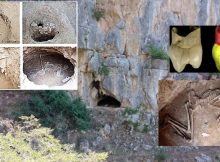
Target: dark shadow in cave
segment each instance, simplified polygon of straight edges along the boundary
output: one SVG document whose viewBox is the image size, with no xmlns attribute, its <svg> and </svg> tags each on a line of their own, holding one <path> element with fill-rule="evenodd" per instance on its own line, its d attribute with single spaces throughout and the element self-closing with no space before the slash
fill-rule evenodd
<svg viewBox="0 0 220 162">
<path fill-rule="evenodd" d="M 112 107 L 120 107 L 121 105 L 121 104 L 118 100 L 113 97 L 105 95 L 103 95 L 102 97 L 101 95 L 99 102 L 98 100 L 97 106 Z"/>
<path fill-rule="evenodd" d="M 100 88 L 100 82 L 98 81 L 93 81 L 91 85 L 91 86 L 96 88 L 98 91 Z"/>
</svg>

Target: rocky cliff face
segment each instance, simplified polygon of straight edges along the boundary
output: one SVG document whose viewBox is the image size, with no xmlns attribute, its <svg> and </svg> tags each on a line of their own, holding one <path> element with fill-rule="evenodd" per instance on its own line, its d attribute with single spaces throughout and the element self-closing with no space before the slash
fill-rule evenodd
<svg viewBox="0 0 220 162">
<path fill-rule="evenodd" d="M 122 108 L 127 106 L 134 107 L 144 106 L 149 109 L 155 109 L 157 105 L 156 97 L 158 89 L 158 80 L 162 79 L 168 75 L 168 62 L 159 60 L 152 60 L 148 53 L 146 46 L 151 43 L 163 48 L 166 52 L 169 44 L 169 25 L 217 25 L 220 21 L 220 2 L 217 0 L 210 1 L 204 0 L 185 0 L 181 1 L 161 0 L 123 0 L 119 1 L 115 0 L 79 0 L 79 37 L 78 41 L 79 47 L 79 93 L 89 106 L 96 106 L 98 101 L 102 99 L 102 96 L 111 96 L 121 103 Z M 103 67 L 106 72 L 106 66 L 109 73 L 102 73 Z"/>
</svg>

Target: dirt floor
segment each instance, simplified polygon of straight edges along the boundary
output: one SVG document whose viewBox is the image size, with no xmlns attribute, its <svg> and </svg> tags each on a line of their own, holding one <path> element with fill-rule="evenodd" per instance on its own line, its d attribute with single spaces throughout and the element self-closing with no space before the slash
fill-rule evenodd
<svg viewBox="0 0 220 162">
<path fill-rule="evenodd" d="M 0 7 L 0 42 L 3 43 L 19 43 L 19 35 L 20 37 L 19 30 L 19 9 L 20 7 L 18 2 L 10 3 L 12 2 L 1 2 Z"/>
<path fill-rule="evenodd" d="M 0 89 L 11 89 L 15 88 L 11 82 L 10 80 L 6 79 L 5 74 L 1 73 L 0 74 Z"/>
<path fill-rule="evenodd" d="M 159 141 L 160 145 L 183 146 L 189 145 L 198 146 L 220 146 L 220 141 L 219 137 L 220 131 L 220 84 L 219 80 L 212 80 L 208 81 L 160 81 L 159 102 L 160 111 L 159 114 L 159 133 L 160 137 Z M 170 96 L 165 98 L 164 96 Z"/>
</svg>

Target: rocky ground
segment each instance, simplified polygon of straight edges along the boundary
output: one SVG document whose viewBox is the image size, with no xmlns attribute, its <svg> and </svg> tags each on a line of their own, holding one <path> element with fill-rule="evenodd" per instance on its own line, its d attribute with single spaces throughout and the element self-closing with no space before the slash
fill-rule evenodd
<svg viewBox="0 0 220 162">
<path fill-rule="evenodd" d="M 84 152 L 95 151 L 107 151 L 109 155 L 108 161 L 123 162 L 145 162 L 162 161 L 185 162 L 193 161 L 198 162 L 215 162 L 219 161 L 220 149 L 219 147 L 191 147 L 187 146 L 177 147 L 157 147 L 157 135 L 155 119 L 151 114 L 148 113 L 144 114 L 145 118 L 137 118 L 137 114 L 133 114 L 129 117 L 124 116 L 125 108 L 115 108 L 97 107 L 90 110 L 92 117 L 92 129 L 84 132 L 70 131 L 68 135 L 68 141 L 75 144 L 76 148 Z M 142 132 L 137 129 L 133 129 L 134 125 L 126 123 L 129 119 L 139 122 L 143 120 L 148 121 L 146 122 L 152 126 L 146 132 Z"/>
<path fill-rule="evenodd" d="M 68 144 L 70 144 L 72 149 L 82 153 L 101 152 L 107 152 L 109 155 L 107 161 L 112 161 L 119 162 L 117 161 L 128 162 L 146 162 L 161 161 L 186 162 L 190 161 L 201 162 L 215 162 L 219 161 L 220 148 L 216 147 L 189 147 L 185 146 L 179 147 L 159 147 L 155 146 L 157 139 L 157 134 L 151 127 L 147 132 L 142 132 L 138 129 L 134 128 L 134 125 L 127 123 L 129 117 L 123 116 L 125 109 L 119 108 L 114 109 L 110 108 L 98 107 L 90 110 L 92 117 L 91 121 L 92 125 L 91 129 L 86 131 L 79 131 L 73 130 L 68 132 L 67 138 Z M 6 134 L 12 131 L 14 121 L 10 119 L 1 118 L 0 123 L 0 133 Z M 137 119 L 137 115 L 132 114 L 132 120 L 138 120 L 140 122 L 140 118 Z M 152 118 L 147 119 L 152 122 Z M 8 116 L 7 112 L 5 116 Z"/>
</svg>

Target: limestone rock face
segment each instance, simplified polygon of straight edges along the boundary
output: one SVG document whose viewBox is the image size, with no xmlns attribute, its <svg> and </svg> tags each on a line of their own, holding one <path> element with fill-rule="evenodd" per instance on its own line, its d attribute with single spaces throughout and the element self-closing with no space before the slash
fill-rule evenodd
<svg viewBox="0 0 220 162">
<path fill-rule="evenodd" d="M 220 2 L 216 0 L 215 1 L 187 0 L 182 1 L 160 0 L 107 0 L 78 0 L 79 8 L 79 37 L 78 41 L 79 47 L 79 93 L 89 106 L 96 106 L 102 95 L 108 95 L 120 101 L 122 107 L 130 106 L 135 107 L 142 106 L 155 109 L 157 105 L 156 97 L 158 89 L 158 80 L 165 78 L 168 73 L 168 63 L 165 61 L 157 61 L 153 60 L 149 57 L 146 45 L 152 43 L 162 48 L 167 51 L 169 44 L 169 25 L 214 25 L 220 22 L 219 13 Z M 108 67 L 109 75 L 100 74 L 101 69 L 103 69 L 103 64 Z M 98 9 L 105 13 L 101 15 L 98 22 L 96 18 L 97 14 L 95 11 Z"/>
</svg>

